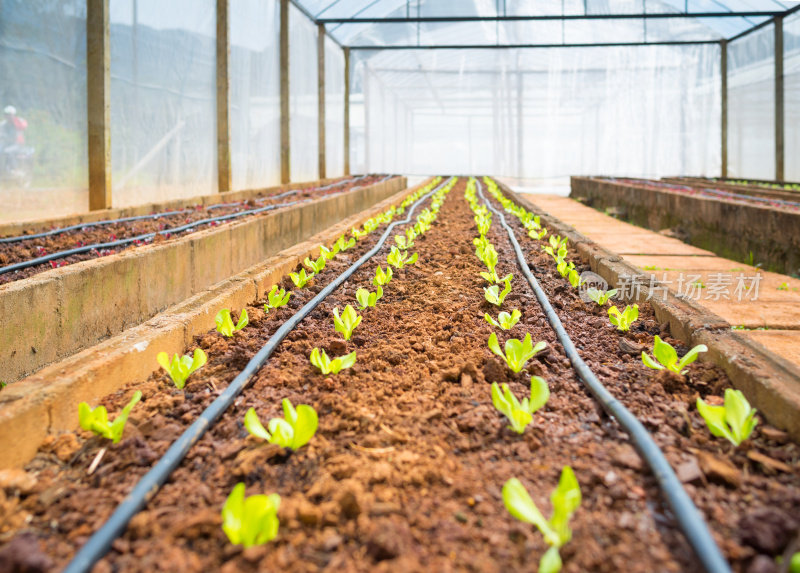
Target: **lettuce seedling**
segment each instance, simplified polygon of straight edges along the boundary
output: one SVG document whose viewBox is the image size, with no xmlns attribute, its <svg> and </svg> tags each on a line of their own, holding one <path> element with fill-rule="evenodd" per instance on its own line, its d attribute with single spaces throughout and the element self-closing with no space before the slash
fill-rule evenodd
<svg viewBox="0 0 800 573">
<path fill-rule="evenodd" d="M 335 331 L 342 333 L 345 340 L 349 340 L 351 338 L 353 330 L 359 325 L 363 317 L 359 316 L 351 305 L 347 304 L 340 318 L 338 311 L 338 307 L 334 308 L 333 312 L 334 318 Z"/>
<path fill-rule="evenodd" d="M 561 570 L 562 562 L 558 549 L 571 540 L 572 533 L 569 524 L 570 518 L 580 505 L 581 501 L 580 487 L 570 466 L 564 466 L 558 485 L 550 497 L 553 508 L 553 512 L 550 519 L 546 520 L 531 498 L 524 486 L 517 478 L 512 478 L 505 483 L 502 494 L 505 507 L 513 517 L 521 521 L 535 525 L 542 534 L 550 548 L 542 557 L 539 563 L 539 573 L 557 573 Z"/>
<path fill-rule="evenodd" d="M 409 257 L 407 251 L 403 251 L 392 245 L 390 253 L 387 258 L 387 263 L 398 269 L 402 269 L 405 265 L 414 264 L 418 259 L 418 253 L 415 253 Z"/>
<path fill-rule="evenodd" d="M 618 308 L 615 305 L 608 309 L 608 313 L 611 324 L 617 327 L 618 331 L 628 331 L 630 327 L 638 318 L 638 304 L 634 304 L 633 306 L 627 306 L 623 312 L 620 312 Z"/>
<path fill-rule="evenodd" d="M 282 404 L 285 419 L 273 418 L 268 423 L 268 430 L 262 425 L 254 408 L 250 408 L 247 412 L 244 419 L 244 425 L 250 434 L 284 448 L 289 448 L 296 451 L 308 443 L 315 433 L 318 426 L 318 416 L 313 407 L 304 404 L 298 405 L 296 410 L 288 399 L 283 399 Z"/>
<path fill-rule="evenodd" d="M 483 235 L 473 239 L 473 244 L 476 248 L 475 254 L 477 258 L 483 262 L 484 260 L 484 253 L 485 249 L 491 245 L 488 239 Z"/>
<path fill-rule="evenodd" d="M 489 287 L 484 287 L 485 299 L 492 304 L 499 306 L 503 303 L 506 297 L 511 292 L 511 286 L 510 286 L 512 275 L 507 275 L 505 278 L 505 287 L 501 293 L 499 290 L 499 285 L 496 284 Z"/>
<path fill-rule="evenodd" d="M 362 225 L 367 233 L 370 233 L 376 229 L 377 229 L 380 223 L 376 218 L 370 218 Z"/>
<path fill-rule="evenodd" d="M 223 506 L 221 514 L 223 523 L 222 527 L 230 542 L 235 545 L 242 545 L 246 548 L 264 544 L 273 539 L 277 536 L 279 525 L 277 514 L 281 499 L 278 494 L 245 496 L 245 483 L 239 482 L 233 489 Z"/>
<path fill-rule="evenodd" d="M 387 266 L 387 270 L 384 272 L 379 265 L 376 270 L 375 276 L 373 280 L 373 286 L 385 286 L 392 280 L 393 272 L 390 266 Z"/>
<path fill-rule="evenodd" d="M 606 291 L 602 291 L 598 289 L 592 287 L 587 290 L 587 294 L 590 299 L 600 306 L 602 306 L 611 298 L 616 295 L 618 291 L 617 289 L 613 289 Z"/>
<path fill-rule="evenodd" d="M 325 268 L 326 264 L 326 259 L 324 254 L 315 261 L 306 256 L 304 264 L 316 274 L 320 272 Z"/>
<path fill-rule="evenodd" d="M 315 273 L 311 273 L 307 274 L 305 269 L 301 269 L 299 273 L 295 273 L 293 272 L 289 273 L 291 279 L 297 288 L 303 288 L 315 275 Z"/>
<path fill-rule="evenodd" d="M 235 327 L 231 317 L 230 309 L 223 309 L 219 311 L 215 318 L 216 330 L 227 337 L 233 337 L 234 332 L 242 330 L 249 322 L 249 320 L 246 308 L 242 308 L 238 322 Z"/>
<path fill-rule="evenodd" d="M 357 289 L 356 294 L 359 310 L 363 310 L 369 307 L 374 307 L 379 299 L 382 298 L 383 292 L 382 287 L 378 286 L 375 292 L 371 292 L 365 288 L 361 288 Z"/>
<path fill-rule="evenodd" d="M 407 244 L 409 249 L 413 244 L 418 235 L 414 230 L 413 228 L 409 227 L 405 229 L 406 240 Z"/>
<path fill-rule="evenodd" d="M 107 409 L 102 405 L 92 409 L 86 402 L 79 403 L 79 423 L 81 428 L 111 440 L 115 444 L 121 440 L 125 425 L 132 409 L 140 400 L 142 396 L 141 391 L 136 391 L 131 399 L 113 422 L 109 422 Z"/>
<path fill-rule="evenodd" d="M 757 423 L 757 419 L 754 417 L 757 410 L 751 407 L 749 403 L 741 391 L 728 388 L 725 392 L 723 406 L 711 406 L 698 397 L 696 404 L 699 412 L 705 421 L 712 435 L 725 438 L 737 447 L 750 436 Z"/>
<path fill-rule="evenodd" d="M 354 227 L 352 228 L 351 229 L 351 234 L 353 238 L 357 241 L 367 236 L 369 233 L 365 231 L 362 231 Z"/>
<path fill-rule="evenodd" d="M 558 235 L 551 235 L 548 240 L 549 243 L 553 250 L 560 250 L 562 246 L 565 247 L 567 246 L 568 238 L 566 237 L 562 237 Z"/>
<path fill-rule="evenodd" d="M 494 282 L 491 277 L 496 277 L 495 269 L 498 262 L 498 255 L 493 245 L 487 241 L 485 246 L 481 250 L 480 259 L 486 266 L 489 272 L 487 273 L 481 273 L 481 276 L 492 282 Z M 475 254 L 478 254 L 477 249 Z"/>
<path fill-rule="evenodd" d="M 538 231 L 536 230 L 529 230 L 528 235 L 531 238 L 537 240 L 541 240 L 546 236 L 548 231 L 547 228 L 540 228 L 542 229 Z"/>
<path fill-rule="evenodd" d="M 176 353 L 171 360 L 166 352 L 160 352 L 157 356 L 157 363 L 169 373 L 170 377 L 178 389 L 183 389 L 186 381 L 191 374 L 207 363 L 207 355 L 202 349 L 198 348 L 194 351 L 193 356 L 185 355 L 181 357 Z"/>
<path fill-rule="evenodd" d="M 708 350 L 707 346 L 703 344 L 698 345 L 688 351 L 684 357 L 679 360 L 675 349 L 657 335 L 654 338 L 654 343 L 653 354 L 655 359 L 643 351 L 642 354 L 642 360 L 645 366 L 653 369 L 660 370 L 666 369 L 678 374 L 684 374 L 689 371 L 683 368 L 693 362 L 698 358 L 699 354 Z"/>
<path fill-rule="evenodd" d="M 570 270 L 568 276 L 568 280 L 572 287 L 578 289 L 586 280 L 582 280 L 579 274 L 574 270 Z"/>
<path fill-rule="evenodd" d="M 559 258 L 557 261 L 557 270 L 562 277 L 566 278 L 570 272 L 574 270 L 575 266 L 573 262 L 569 262 L 563 259 Z"/>
<path fill-rule="evenodd" d="M 506 341 L 504 346 L 505 352 L 501 351 L 496 334 L 492 333 L 489 338 L 488 345 L 490 350 L 505 360 L 508 366 L 513 372 L 518 373 L 523 369 L 527 361 L 534 357 L 535 355 L 546 347 L 546 342 L 542 341 L 538 342 L 533 346 L 531 336 L 528 332 L 522 341 L 515 339 L 510 339 Z"/>
<path fill-rule="evenodd" d="M 505 415 L 510 421 L 512 430 L 520 434 L 524 432 L 525 427 L 532 422 L 532 414 L 545 405 L 550 395 L 546 381 L 540 377 L 534 375 L 531 379 L 531 390 L 530 399 L 526 397 L 520 402 L 504 382 L 500 387 L 495 381 L 491 387 L 492 400 L 496 409 Z"/>
<path fill-rule="evenodd" d="M 519 320 L 521 316 L 521 311 L 514 309 L 511 314 L 504 312 L 500 312 L 496 322 L 487 312 L 484 316 L 485 320 L 490 324 L 504 330 L 510 330 Z"/>
<path fill-rule="evenodd" d="M 348 250 L 353 247 L 356 243 L 356 239 L 352 238 L 348 240 L 346 240 L 344 235 L 339 237 L 334 245 L 334 248 L 341 252 Z"/>
<path fill-rule="evenodd" d="M 414 243 L 413 239 L 409 239 L 405 236 L 401 235 L 395 235 L 395 240 L 398 247 L 403 250 L 406 250 L 413 247 Z"/>
<path fill-rule="evenodd" d="M 286 291 L 282 288 L 279 289 L 278 285 L 274 285 L 268 294 L 268 301 L 264 306 L 265 313 L 268 313 L 270 309 L 275 309 L 287 305 L 290 297 L 292 293 Z"/>
<path fill-rule="evenodd" d="M 328 261 L 333 259 L 337 255 L 339 250 L 335 243 L 332 249 L 328 249 L 322 245 L 319 246 L 320 252 L 320 259 L 324 259 L 324 261 Z"/>
<path fill-rule="evenodd" d="M 310 362 L 320 370 L 323 375 L 336 374 L 340 371 L 351 367 L 356 361 L 356 351 L 351 353 L 331 360 L 323 349 L 314 348 L 311 353 L 310 358 Z"/>
</svg>

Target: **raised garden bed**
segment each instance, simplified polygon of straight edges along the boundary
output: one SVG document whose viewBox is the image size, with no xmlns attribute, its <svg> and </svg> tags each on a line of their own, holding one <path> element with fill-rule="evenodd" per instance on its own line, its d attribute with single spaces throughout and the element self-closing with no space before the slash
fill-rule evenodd
<svg viewBox="0 0 800 573">
<path fill-rule="evenodd" d="M 170 480 L 137 516 L 98 566 L 97 571 L 228 571 L 340 569 L 353 570 L 530 570 L 548 547 L 533 527 L 514 520 L 503 507 L 501 489 L 508 478 L 519 477 L 542 509 L 565 464 L 573 467 L 584 499 L 570 523 L 574 537 L 560 550 L 567 571 L 695 571 L 699 566 L 666 508 L 660 490 L 615 421 L 605 415 L 578 380 L 526 282 L 519 276 L 508 237 L 495 221 L 486 235 L 498 252 L 498 274 L 514 273 L 513 288 L 500 308 L 522 310 L 522 320 L 507 333 L 489 325 L 483 315 L 498 313 L 484 298 L 483 264 L 474 255 L 475 222 L 460 181 L 446 199 L 431 230 L 416 240 L 417 263 L 398 269 L 375 307 L 360 312 L 364 319 L 347 342 L 334 329 L 331 310 L 353 304 L 356 288 L 372 286 L 375 264 L 363 265 L 288 336 L 232 406 L 189 453 Z M 645 424 L 682 480 L 735 571 L 774 570 L 774 556 L 797 549 L 795 516 L 800 512 L 798 448 L 786 435 L 761 421 L 750 440 L 738 449 L 710 435 L 694 405 L 697 397 L 719 396 L 730 383 L 722 370 L 703 361 L 688 365 L 688 376 L 655 374 L 637 357 L 642 349 L 651 351 L 655 334 L 685 351 L 643 301 L 632 330 L 622 335 L 609 324 L 605 308 L 583 302 L 517 220 L 509 216 L 529 263 L 583 357 L 611 392 Z M 294 291 L 288 305 L 265 313 L 259 305 L 247 307 L 251 324 L 229 339 L 213 331 L 196 336 L 192 346 L 204 349 L 210 360 L 178 391 L 163 371 L 107 397 L 102 403 L 115 415 L 138 389 L 144 397 L 133 410 L 122 442 L 110 448 L 91 476 L 86 468 L 104 444 L 83 431 L 52 437 L 22 474 L 6 480 L 0 559 L 42 568 L 62 568 L 170 444 L 230 382 L 281 324 L 371 245 L 372 234 L 329 262 L 310 287 L 298 289 L 286 279 L 280 286 Z M 231 545 L 221 527 L 220 509 L 236 483 L 245 482 L 248 494 L 277 492 L 281 497 L 279 532 L 275 541 L 247 549 Z M 320 427 L 308 445 L 294 452 L 249 437 L 241 422 L 251 406 L 263 420 L 277 416 L 283 398 L 315 407 Z M 493 408 L 489 382 L 506 382 L 517 396 L 526 395 L 531 374 L 545 377 L 552 395 L 521 436 L 509 430 L 507 421 Z M 503 340 L 528 334 L 548 345 L 518 375 L 511 372 L 486 346 L 492 332 Z M 322 376 L 308 361 L 314 346 L 336 357 L 355 350 L 357 363 L 337 375 Z M 389 243 L 375 259 L 385 267 Z"/>
</svg>

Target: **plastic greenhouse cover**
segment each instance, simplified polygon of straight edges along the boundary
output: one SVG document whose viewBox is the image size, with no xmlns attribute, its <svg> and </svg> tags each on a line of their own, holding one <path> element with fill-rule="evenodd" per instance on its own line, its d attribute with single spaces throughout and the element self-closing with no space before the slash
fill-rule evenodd
<svg viewBox="0 0 800 573">
<path fill-rule="evenodd" d="M 317 49 L 317 26 L 293 5 L 290 5 L 289 20 L 289 41 L 290 135 L 291 181 L 306 181 L 318 179 L 318 138 L 316 137 L 318 120 Z"/>
</svg>

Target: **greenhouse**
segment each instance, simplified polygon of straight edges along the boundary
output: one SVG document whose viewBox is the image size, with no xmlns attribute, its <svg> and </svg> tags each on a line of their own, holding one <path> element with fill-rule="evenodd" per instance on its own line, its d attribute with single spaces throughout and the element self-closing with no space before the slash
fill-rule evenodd
<svg viewBox="0 0 800 573">
<path fill-rule="evenodd" d="M 800 573 L 800 1 L 780 0 L 0 0 L 0 482 L 0 573 L 80 572 L 453 571 Z"/>
</svg>

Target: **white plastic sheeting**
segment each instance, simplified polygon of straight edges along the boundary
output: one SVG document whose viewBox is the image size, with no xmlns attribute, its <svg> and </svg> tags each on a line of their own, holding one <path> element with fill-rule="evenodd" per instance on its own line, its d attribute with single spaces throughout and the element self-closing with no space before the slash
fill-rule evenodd
<svg viewBox="0 0 800 573">
<path fill-rule="evenodd" d="M 111 4 L 111 117 L 113 205 L 122 206 L 158 200 L 214 193 L 217 189 L 216 171 L 216 2 L 212 0 L 114 0 Z"/>
<path fill-rule="evenodd" d="M 231 44 L 229 65 L 232 184 L 235 190 L 272 186 L 280 183 L 280 82 L 279 69 L 280 3 L 257 0 L 238 0 L 230 3 L 230 40 Z"/>
<path fill-rule="evenodd" d="M 290 5 L 289 20 L 289 45 L 290 135 L 291 181 L 305 181 L 318 179 L 318 93 L 317 70 L 317 27 L 299 10 L 294 5 Z"/>
<path fill-rule="evenodd" d="M 771 24 L 728 44 L 728 176 L 758 179 L 775 179 L 775 91 L 774 26 Z"/>
<path fill-rule="evenodd" d="M 325 37 L 325 137 L 326 173 L 327 177 L 338 177 L 344 175 L 344 57 L 343 50 L 329 38 Z"/>
<path fill-rule="evenodd" d="M 784 88 L 785 100 L 784 104 L 785 142 L 785 179 L 791 181 L 800 181 L 800 12 L 784 19 Z"/>
<path fill-rule="evenodd" d="M 673 174 L 718 175 L 721 164 L 720 141 L 720 48 L 716 45 L 620 48 L 575 48 L 516 50 L 448 50 L 369 53 L 364 91 L 367 110 L 367 170 L 418 174 L 438 172 L 483 172 L 519 178 L 536 178 L 586 174 L 657 176 Z"/>
<path fill-rule="evenodd" d="M 363 61 L 359 61 L 351 51 L 350 82 L 350 159 L 351 173 L 367 173 L 366 162 L 366 118 L 364 102 L 364 75 L 365 65 Z"/>
<path fill-rule="evenodd" d="M 43 213 L 74 212 L 88 209 L 88 181 L 86 87 L 86 0 L 0 0 L 0 110 L 10 105 L 16 108 L 18 116 L 26 120 L 29 126 L 24 133 L 26 145 L 34 148 L 31 188 L 22 189 L 19 181 L 7 177 L 7 173 L 0 164 L 0 218 L 33 218 Z"/>
</svg>

